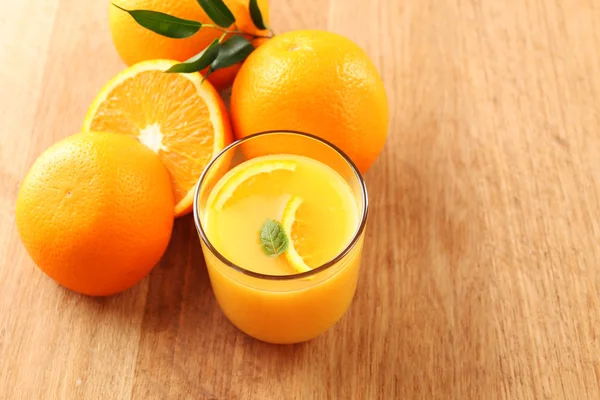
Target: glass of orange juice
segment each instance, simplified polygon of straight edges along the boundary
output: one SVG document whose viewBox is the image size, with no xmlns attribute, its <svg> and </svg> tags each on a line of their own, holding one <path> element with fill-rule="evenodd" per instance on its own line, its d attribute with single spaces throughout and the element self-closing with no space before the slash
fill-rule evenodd
<svg viewBox="0 0 600 400">
<path fill-rule="evenodd" d="M 223 312 L 234 325 L 252 337 L 269 343 L 295 343 L 312 339 L 332 327 L 348 309 L 356 289 L 368 209 L 367 190 L 363 179 L 353 162 L 337 147 L 317 137 L 299 132 L 275 131 L 256 134 L 237 141 L 222 151 L 206 168 L 197 185 L 194 202 L 194 217 L 214 293 Z"/>
</svg>

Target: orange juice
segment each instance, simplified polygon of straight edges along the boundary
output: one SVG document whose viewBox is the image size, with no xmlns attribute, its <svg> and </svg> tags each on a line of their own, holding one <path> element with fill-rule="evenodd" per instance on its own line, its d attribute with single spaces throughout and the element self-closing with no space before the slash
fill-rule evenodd
<svg viewBox="0 0 600 400">
<path fill-rule="evenodd" d="M 223 174 L 204 196 L 197 220 L 206 239 L 202 244 L 213 290 L 221 308 L 234 325 L 251 336 L 272 343 L 294 343 L 311 339 L 333 326 L 342 316 L 349 306 L 356 288 L 362 241 L 361 222 L 365 216 L 365 204 L 360 204 L 353 188 L 343 176 L 324 162 L 299 154 L 268 154 L 246 160 Z"/>
<path fill-rule="evenodd" d="M 268 275 L 287 275 L 306 271 L 324 264 L 339 254 L 350 241 L 358 227 L 359 211 L 351 188 L 341 176 L 329 166 L 307 157 L 295 155 L 267 155 L 244 162 L 227 173 L 214 188 L 207 202 L 204 224 L 209 239 L 220 253 L 233 263 L 248 270 Z M 292 227 L 287 234 L 302 261 L 295 262 L 289 258 L 288 250 L 279 256 L 267 255 L 261 247 L 259 231 L 267 220 L 291 223 Z M 290 208 L 297 204 L 294 215 L 290 215 Z"/>
</svg>

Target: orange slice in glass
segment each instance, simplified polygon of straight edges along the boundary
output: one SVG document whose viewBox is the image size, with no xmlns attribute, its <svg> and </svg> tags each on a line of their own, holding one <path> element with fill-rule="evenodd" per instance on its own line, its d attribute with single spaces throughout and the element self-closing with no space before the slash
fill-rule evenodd
<svg viewBox="0 0 600 400">
<path fill-rule="evenodd" d="M 292 160 L 285 159 L 278 155 L 268 155 L 255 158 L 245 162 L 235 167 L 225 174 L 219 181 L 212 190 L 207 200 L 207 207 L 211 207 L 218 211 L 222 210 L 223 207 L 227 201 L 234 197 L 236 190 L 240 189 L 243 185 L 259 175 L 277 173 L 281 171 L 286 171 L 293 172 L 297 164 Z"/>
<path fill-rule="evenodd" d="M 307 249 L 312 248 L 318 248 L 318 244 L 309 244 L 311 236 L 307 222 L 309 222 L 303 219 L 301 210 L 303 201 L 299 196 L 292 196 L 285 207 L 282 218 L 282 226 L 288 238 L 289 242 L 288 248 L 284 254 L 289 264 L 298 272 L 303 272 L 310 271 L 312 268 L 306 263 L 305 258 L 309 258 L 309 253 Z"/>
</svg>

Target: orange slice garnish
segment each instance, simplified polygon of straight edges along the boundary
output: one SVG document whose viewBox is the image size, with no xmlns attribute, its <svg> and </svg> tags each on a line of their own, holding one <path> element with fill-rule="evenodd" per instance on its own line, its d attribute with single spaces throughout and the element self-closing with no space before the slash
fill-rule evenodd
<svg viewBox="0 0 600 400">
<path fill-rule="evenodd" d="M 259 175 L 275 173 L 281 171 L 288 171 L 293 172 L 297 165 L 294 161 L 283 159 L 278 155 L 267 155 L 250 160 L 233 168 L 222 177 L 212 190 L 207 200 L 207 207 L 211 207 L 218 211 L 222 210 L 227 201 L 234 197 L 236 191 L 246 183 Z"/>
<path fill-rule="evenodd" d="M 288 238 L 289 242 L 288 248 L 284 254 L 287 261 L 297 272 L 303 272 L 310 271 L 312 268 L 305 262 L 305 258 L 308 253 L 306 249 L 311 247 L 310 241 L 310 232 L 307 232 L 308 226 L 306 221 L 300 218 L 300 211 L 303 201 L 299 196 L 292 196 L 285 207 L 282 218 L 282 226 Z M 305 256 L 300 255 L 305 253 Z"/>
</svg>

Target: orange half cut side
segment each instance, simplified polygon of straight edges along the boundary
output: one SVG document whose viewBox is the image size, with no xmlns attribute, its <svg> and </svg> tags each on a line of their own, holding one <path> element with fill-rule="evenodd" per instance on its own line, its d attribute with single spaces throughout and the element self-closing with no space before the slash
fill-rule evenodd
<svg viewBox="0 0 600 400">
<path fill-rule="evenodd" d="M 104 86 L 91 105 L 85 118 L 83 127 L 84 131 L 114 132 L 133 136 L 157 154 L 170 173 L 175 199 L 175 216 L 181 216 L 191 211 L 195 184 L 206 166 L 214 156 L 232 141 L 231 129 L 228 115 L 222 100 L 211 84 L 207 81 L 202 82 L 202 76 L 198 73 L 183 74 L 163 72 L 178 62 L 169 60 L 150 60 L 133 65 L 116 76 Z"/>
</svg>

